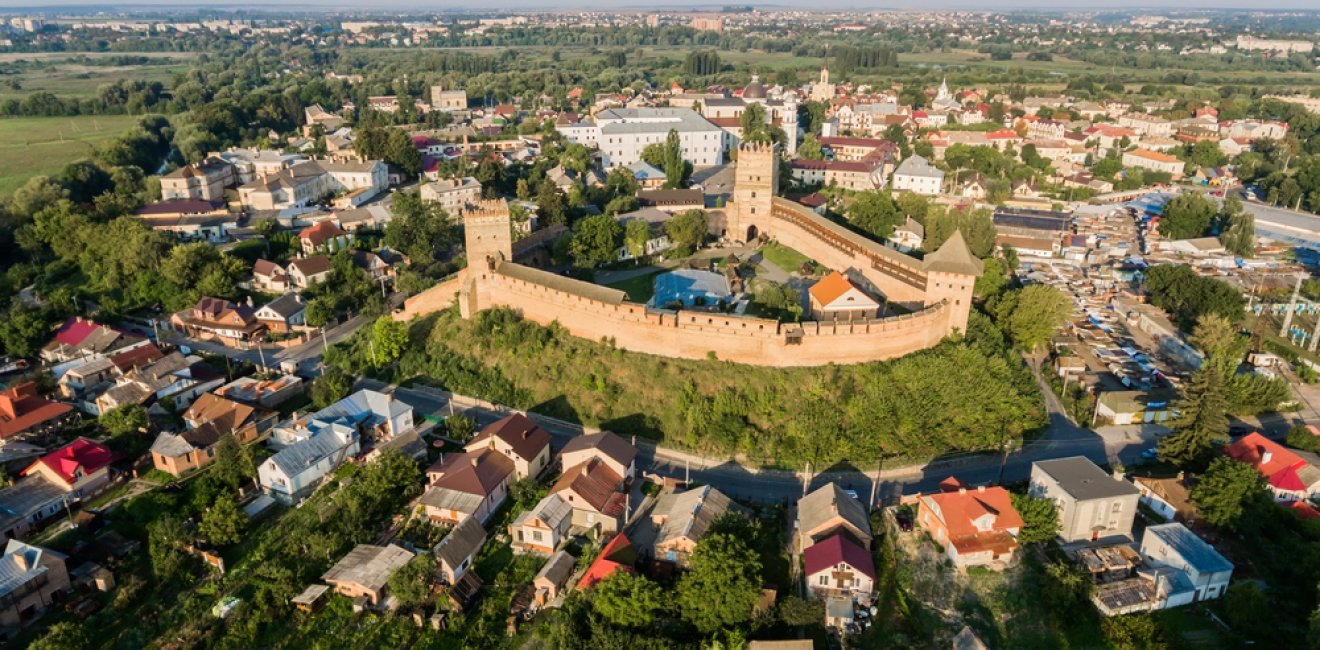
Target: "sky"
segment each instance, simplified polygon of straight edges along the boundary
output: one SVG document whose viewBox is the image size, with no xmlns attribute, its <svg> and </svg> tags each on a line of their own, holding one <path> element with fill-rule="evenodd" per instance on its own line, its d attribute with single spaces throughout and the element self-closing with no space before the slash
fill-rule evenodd
<svg viewBox="0 0 1320 650">
<path fill-rule="evenodd" d="M 671 11 L 691 9 L 713 9 L 729 4 L 751 4 L 766 8 L 798 9 L 801 3 L 749 3 L 737 0 L 709 2 L 650 2 L 622 0 L 524 0 L 485 2 L 470 0 L 443 0 L 427 2 L 415 0 L 244 0 L 240 2 L 202 1 L 181 2 L 166 0 L 135 0 L 131 2 L 90 2 L 86 0 L 0 0 L 0 8 L 13 10 L 19 8 L 33 10 L 74 7 L 103 10 L 174 7 L 184 9 L 202 8 L 231 9 L 247 8 L 285 10 L 303 8 L 378 10 L 408 9 L 425 11 L 494 10 L 514 11 L 523 10 L 574 9 L 654 10 L 659 5 Z M 997 10 L 1030 9 L 1149 9 L 1153 12 L 1174 9 L 1245 9 L 1250 11 L 1301 9 L 1320 10 L 1318 0 L 1265 0 L 1259 4 L 1238 0 L 1200 0 L 1194 4 L 1181 0 L 889 0 L 870 3 L 853 0 L 816 0 L 810 4 L 813 10 L 956 9 Z"/>
</svg>

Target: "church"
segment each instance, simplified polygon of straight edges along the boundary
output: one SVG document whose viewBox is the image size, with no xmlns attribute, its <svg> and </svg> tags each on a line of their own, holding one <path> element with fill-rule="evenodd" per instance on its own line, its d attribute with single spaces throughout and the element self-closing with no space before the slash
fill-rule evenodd
<svg viewBox="0 0 1320 650">
<path fill-rule="evenodd" d="M 724 145 L 726 151 L 736 149 L 742 140 L 741 116 L 751 104 L 759 104 L 765 109 L 766 123 L 781 128 L 785 134 L 784 148 L 790 155 L 795 152 L 801 137 L 798 122 L 798 102 L 796 94 L 792 91 L 768 90 L 760 81 L 758 75 L 753 74 L 750 82 L 744 87 L 740 97 L 720 97 L 706 99 L 701 108 L 701 115 L 725 132 Z"/>
</svg>

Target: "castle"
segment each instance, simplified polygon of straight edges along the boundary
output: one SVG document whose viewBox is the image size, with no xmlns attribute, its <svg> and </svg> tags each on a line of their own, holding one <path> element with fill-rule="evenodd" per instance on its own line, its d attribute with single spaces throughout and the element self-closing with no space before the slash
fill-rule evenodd
<svg viewBox="0 0 1320 650">
<path fill-rule="evenodd" d="M 468 268 L 453 279 L 410 298 L 394 317 L 401 321 L 451 306 L 456 298 L 463 318 L 470 318 L 481 310 L 502 306 L 519 310 L 526 319 L 543 324 L 556 322 L 573 335 L 592 340 L 608 339 L 624 350 L 681 358 L 717 358 L 755 365 L 804 366 L 884 360 L 934 346 L 947 335 L 965 329 L 970 312 L 973 285 L 983 268 L 957 232 L 942 247 L 920 260 L 873 242 L 791 201 L 777 196 L 779 154 L 772 144 L 743 143 L 739 148 L 732 200 L 724 210 L 725 239 L 748 243 L 765 235 L 830 268 L 845 272 L 853 281 L 911 312 L 886 318 L 849 321 L 782 323 L 774 320 L 702 311 L 658 310 L 628 301 L 624 292 L 516 263 L 507 204 L 502 200 L 480 202 L 464 214 Z"/>
</svg>

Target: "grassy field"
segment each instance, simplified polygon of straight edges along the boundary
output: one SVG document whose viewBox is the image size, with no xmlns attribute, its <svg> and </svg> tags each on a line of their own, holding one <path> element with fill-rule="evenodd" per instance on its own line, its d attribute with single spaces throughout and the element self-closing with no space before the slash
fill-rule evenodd
<svg viewBox="0 0 1320 650">
<path fill-rule="evenodd" d="M 68 163 L 90 155 L 94 145 L 125 132 L 141 118 L 131 116 L 81 116 L 71 117 L 0 118 L 0 196 L 7 196 L 33 176 L 55 174 Z"/>
<path fill-rule="evenodd" d="M 656 276 L 666 271 L 666 269 L 657 269 L 653 272 L 649 273 L 611 284 L 605 285 L 612 288 L 621 290 L 628 294 L 628 300 L 639 303 L 646 303 L 654 294 L 654 281 Z"/>
<path fill-rule="evenodd" d="M 758 250 L 763 255 L 764 259 L 786 273 L 794 273 L 805 263 L 811 260 L 808 257 L 797 251 L 777 243 L 770 243 Z"/>
<path fill-rule="evenodd" d="M 20 88 L 16 90 L 7 85 L 0 85 L 0 100 L 15 98 L 19 99 L 36 92 L 48 92 L 64 97 L 93 97 L 101 86 L 124 79 L 152 82 L 159 81 L 168 87 L 176 74 L 185 72 L 191 67 L 187 64 L 143 66 L 119 66 L 97 67 L 70 63 L 47 69 L 0 77 L 1 82 L 18 81 Z"/>
</svg>

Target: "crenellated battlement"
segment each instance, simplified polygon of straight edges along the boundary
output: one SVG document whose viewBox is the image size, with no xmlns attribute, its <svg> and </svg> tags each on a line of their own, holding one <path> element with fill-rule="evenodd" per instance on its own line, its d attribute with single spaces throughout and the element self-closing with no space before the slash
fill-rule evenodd
<svg viewBox="0 0 1320 650">
<path fill-rule="evenodd" d="M 471 202 L 464 209 L 462 214 L 464 222 L 491 220 L 511 220 L 508 203 L 504 198 L 486 200 L 478 200 Z"/>
</svg>

